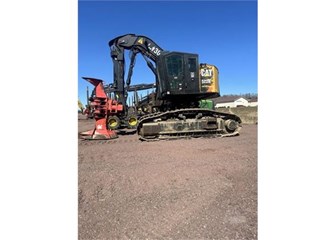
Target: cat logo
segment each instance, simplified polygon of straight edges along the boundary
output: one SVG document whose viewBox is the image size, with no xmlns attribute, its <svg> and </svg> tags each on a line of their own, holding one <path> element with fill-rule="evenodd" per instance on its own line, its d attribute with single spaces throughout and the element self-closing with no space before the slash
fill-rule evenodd
<svg viewBox="0 0 335 240">
<path fill-rule="evenodd" d="M 201 73 L 200 71 L 202 77 L 212 77 L 213 74 L 212 69 L 201 69 Z"/>
<path fill-rule="evenodd" d="M 143 44 L 143 38 L 141 38 L 137 41 L 139 44 Z"/>
</svg>

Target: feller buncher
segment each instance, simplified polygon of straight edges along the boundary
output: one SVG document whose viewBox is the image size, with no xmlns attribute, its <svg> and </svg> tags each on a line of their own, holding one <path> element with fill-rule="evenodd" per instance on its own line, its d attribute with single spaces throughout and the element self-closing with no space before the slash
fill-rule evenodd
<svg viewBox="0 0 335 240">
<path fill-rule="evenodd" d="M 123 127 L 130 128 L 135 128 L 141 140 L 148 141 L 164 139 L 172 139 L 196 137 L 225 137 L 238 135 L 241 128 L 241 120 L 238 116 L 200 107 L 200 101 L 220 96 L 219 91 L 219 72 L 216 66 L 205 63 L 200 63 L 198 54 L 164 50 L 148 37 L 134 34 L 126 34 L 115 38 L 109 41 L 110 52 L 113 63 L 114 80 L 112 84 L 103 85 L 103 80 L 89 77 L 82 77 L 95 86 L 91 99 L 95 109 L 94 114 L 96 121 L 96 126 L 94 130 L 82 134 L 87 139 L 115 138 L 117 130 Z M 131 79 L 137 53 L 142 55 L 155 77 L 155 82 L 151 84 L 145 84 L 131 85 Z M 130 52 L 130 61 L 127 78 L 125 81 L 125 51 Z M 140 100 L 137 96 L 137 91 L 151 88 L 155 90 Z M 129 91 L 134 91 L 135 96 L 134 107 L 128 107 L 127 100 Z M 113 99 L 109 96 L 113 93 L 117 97 Z"/>
</svg>

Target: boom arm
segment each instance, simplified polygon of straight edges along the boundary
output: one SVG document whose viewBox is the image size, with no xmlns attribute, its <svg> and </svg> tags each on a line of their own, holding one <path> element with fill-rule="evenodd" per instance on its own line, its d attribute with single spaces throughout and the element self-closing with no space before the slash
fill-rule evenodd
<svg viewBox="0 0 335 240">
<path fill-rule="evenodd" d="M 158 57 L 164 50 L 155 43 L 154 41 L 147 37 L 143 36 L 138 36 L 134 34 L 128 34 L 121 36 L 117 37 L 109 41 L 109 45 L 111 52 L 111 57 L 113 61 L 113 66 L 114 80 L 113 87 L 118 95 L 122 104 L 126 105 L 127 94 L 124 88 L 124 83 L 125 65 L 124 54 L 125 50 L 129 50 L 131 54 L 130 62 L 130 66 L 126 83 L 128 89 L 131 82 L 131 78 L 135 61 L 136 54 L 141 53 L 147 63 L 148 67 L 152 70 L 155 75 L 157 75 L 156 68 L 149 59 L 156 63 Z"/>
<path fill-rule="evenodd" d="M 115 38 L 109 42 L 109 46 L 111 49 L 111 54 L 112 58 L 116 57 L 121 60 L 124 58 L 124 49 L 140 52 L 144 55 L 150 58 L 151 60 L 156 61 L 157 57 L 162 53 L 160 52 L 165 51 L 154 42 L 154 41 L 147 37 L 143 36 L 138 36 L 134 34 L 129 34 L 121 36 Z"/>
</svg>

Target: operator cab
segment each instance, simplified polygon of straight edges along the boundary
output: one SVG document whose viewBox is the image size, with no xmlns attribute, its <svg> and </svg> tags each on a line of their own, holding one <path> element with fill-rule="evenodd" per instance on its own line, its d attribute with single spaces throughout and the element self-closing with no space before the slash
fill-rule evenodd
<svg viewBox="0 0 335 240">
<path fill-rule="evenodd" d="M 163 52 L 157 59 L 157 76 L 161 94 L 161 99 L 189 98 L 198 99 L 207 98 L 215 95 L 219 95 L 218 87 L 216 88 L 208 88 L 208 86 L 217 86 L 218 76 L 216 67 L 216 72 L 211 68 L 206 68 L 212 65 L 202 64 L 199 66 L 197 54 L 177 52 Z"/>
</svg>

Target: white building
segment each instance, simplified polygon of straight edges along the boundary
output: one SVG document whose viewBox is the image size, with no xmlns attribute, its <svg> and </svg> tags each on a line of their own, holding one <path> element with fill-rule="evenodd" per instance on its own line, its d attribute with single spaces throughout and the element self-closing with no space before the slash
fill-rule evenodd
<svg viewBox="0 0 335 240">
<path fill-rule="evenodd" d="M 215 108 L 224 108 L 243 107 L 247 107 L 252 106 L 250 107 L 258 106 L 258 101 L 257 97 L 252 97 L 254 98 L 247 99 L 243 97 L 229 96 L 225 96 L 215 99 Z"/>
</svg>

